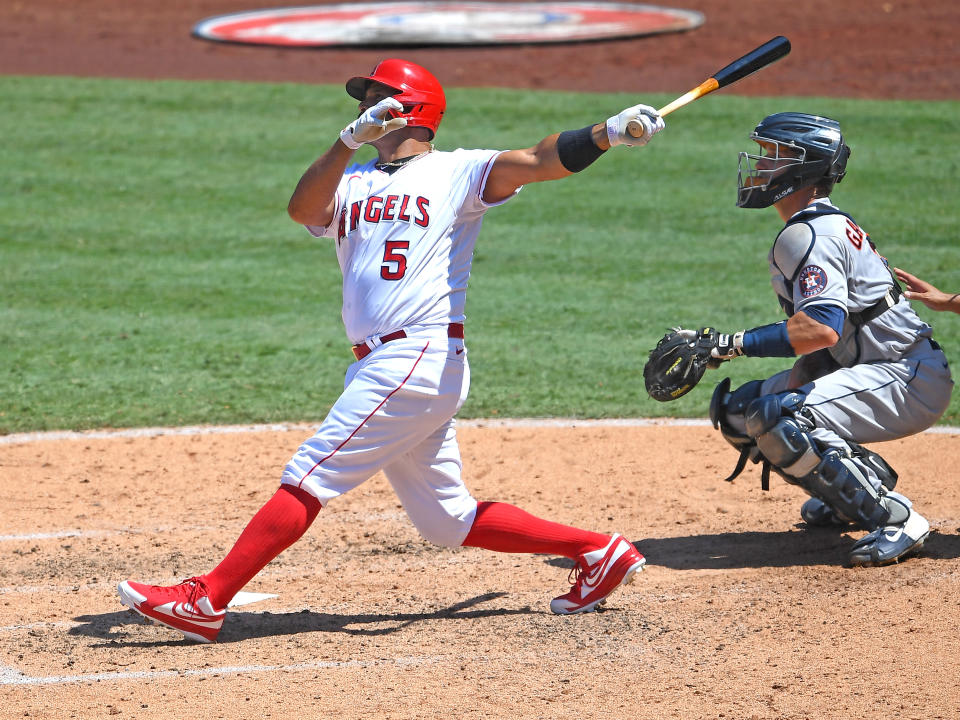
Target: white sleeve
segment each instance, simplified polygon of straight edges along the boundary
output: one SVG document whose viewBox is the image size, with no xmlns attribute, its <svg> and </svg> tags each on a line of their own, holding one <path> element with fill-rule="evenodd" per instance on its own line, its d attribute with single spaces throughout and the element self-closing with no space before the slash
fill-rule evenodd
<svg viewBox="0 0 960 720">
<path fill-rule="evenodd" d="M 474 150 L 472 151 L 458 151 L 470 154 L 470 190 L 466 195 L 463 206 L 463 211 L 467 213 L 481 213 L 492 207 L 502 205 L 514 197 L 522 189 L 522 185 L 510 196 L 494 203 L 489 203 L 483 200 L 483 193 L 489 176 L 497 157 L 505 151 L 495 150 Z"/>
<path fill-rule="evenodd" d="M 327 226 L 311 225 L 304 225 L 307 231 L 313 236 L 318 238 L 325 237 L 335 238 L 338 222 L 342 213 L 343 201 L 339 187 L 335 195 L 335 207 L 331 222 Z"/>
<path fill-rule="evenodd" d="M 335 203 L 333 216 L 331 221 L 327 226 L 311 225 L 304 226 L 310 234 L 316 237 L 325 237 L 336 238 L 344 213 L 346 202 L 348 183 L 361 177 L 374 166 L 376 159 L 372 159 L 365 163 L 352 163 L 346 168 L 337 188 L 334 199 Z"/>
</svg>

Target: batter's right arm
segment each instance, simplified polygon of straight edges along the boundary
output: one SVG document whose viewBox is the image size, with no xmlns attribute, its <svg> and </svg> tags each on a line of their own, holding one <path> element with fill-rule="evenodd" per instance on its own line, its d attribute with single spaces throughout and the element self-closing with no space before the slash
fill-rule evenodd
<svg viewBox="0 0 960 720">
<path fill-rule="evenodd" d="M 288 204 L 288 213 L 293 220 L 303 225 L 326 226 L 331 223 L 336 209 L 335 194 L 343 174 L 355 151 L 364 144 L 380 139 L 385 135 L 406 126 L 406 118 L 393 118 L 389 113 L 401 110 L 403 106 L 394 97 L 386 97 L 370 107 L 366 107 L 357 118 L 345 127 L 329 150 L 311 165 L 301 178 Z"/>
<path fill-rule="evenodd" d="M 296 222 L 303 225 L 318 226 L 327 226 L 332 222 L 336 207 L 336 191 L 345 170 L 355 152 L 338 139 L 333 146 L 309 167 L 300 179 L 288 203 L 288 214 Z"/>
</svg>

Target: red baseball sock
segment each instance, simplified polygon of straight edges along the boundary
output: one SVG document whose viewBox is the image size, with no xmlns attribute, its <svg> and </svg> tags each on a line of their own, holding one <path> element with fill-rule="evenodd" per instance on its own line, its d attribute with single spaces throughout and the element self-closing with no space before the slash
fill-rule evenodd
<svg viewBox="0 0 960 720">
<path fill-rule="evenodd" d="M 564 556 L 574 560 L 584 553 L 604 547 L 610 540 L 609 536 L 583 530 L 538 518 L 515 506 L 500 502 L 482 502 L 478 504 L 474 522 L 463 544 L 499 552 L 520 553 L 540 553 Z"/>
<path fill-rule="evenodd" d="M 201 578 L 205 583 L 211 603 L 217 609 L 223 609 L 239 590 L 243 587 L 268 563 L 301 537 L 313 522 L 321 508 L 320 502 L 307 492 L 299 488 L 284 484 L 266 504 L 256 513 L 224 560 L 211 572 Z"/>
</svg>

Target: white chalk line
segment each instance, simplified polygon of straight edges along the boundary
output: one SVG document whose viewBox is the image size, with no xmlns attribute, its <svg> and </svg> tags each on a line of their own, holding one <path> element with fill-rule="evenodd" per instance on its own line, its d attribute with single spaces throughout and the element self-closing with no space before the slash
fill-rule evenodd
<svg viewBox="0 0 960 720">
<path fill-rule="evenodd" d="M 0 436 L 0 445 L 9 445 L 66 440 L 132 438 L 150 438 L 168 436 L 185 436 L 300 431 L 313 433 L 320 423 L 278 423 L 246 425 L 162 427 L 82 431 L 54 431 L 19 433 Z M 481 419 L 458 420 L 457 426 L 467 428 L 541 428 L 556 427 L 560 428 L 631 427 L 702 427 L 712 425 L 707 418 L 620 418 L 598 419 L 548 418 L 527 418 L 505 419 L 489 418 Z M 960 434 L 960 427 L 944 426 L 935 426 L 923 432 L 934 434 Z"/>
<path fill-rule="evenodd" d="M 170 436 L 181 436 L 267 432 L 283 432 L 298 429 L 309 428 L 314 429 L 319 425 L 281 424 L 265 424 L 263 425 L 159 427 L 151 428 L 137 428 L 114 430 L 72 431 L 53 431 L 22 433 L 0 436 L 0 444 L 20 444 L 36 442 L 64 440 L 131 438 Z"/>
<path fill-rule="evenodd" d="M 89 591 L 116 590 L 117 581 L 103 581 L 94 583 L 76 583 L 69 585 L 62 585 L 8 586 L 0 587 L 0 596 L 8 594 L 40 594 L 44 593 L 63 594 L 69 594 Z M 170 583 L 179 582 L 179 580 L 171 579 Z"/>
<path fill-rule="evenodd" d="M 90 537 L 117 534 L 123 531 L 87 530 L 88 531 L 77 530 L 64 530 L 62 531 L 39 533 L 33 533 L 13 535 L 0 535 L 0 542 L 5 541 L 18 541 L 39 540 Z"/>
<path fill-rule="evenodd" d="M 12 625 L 4 626 L 0 626 L 0 632 L 6 633 L 20 631 L 36 629 L 69 629 L 82 624 L 76 621 L 40 621 L 38 622 Z"/>
<path fill-rule="evenodd" d="M 343 661 L 318 661 L 281 665 L 257 665 L 209 667 L 200 669 L 184 670 L 123 671 L 70 675 L 31 676 L 11 667 L 0 665 L 0 685 L 42 685 L 131 680 L 141 681 L 174 677 L 189 677 L 223 675 L 256 674 L 274 672 L 299 672 L 324 669 L 368 668 L 385 665 L 409 666 L 424 665 L 439 662 L 441 658 L 434 656 L 425 657 L 411 656 L 410 657 L 384 658 L 368 661 L 357 660 Z"/>
<path fill-rule="evenodd" d="M 111 430 L 71 431 L 53 431 L 22 433 L 0 436 L 0 445 L 65 440 L 132 438 L 147 438 L 167 436 L 178 436 L 299 431 L 313 432 L 319 427 L 319 423 L 279 423 L 272 424 L 136 428 Z M 662 425 L 710 425 L 707 419 L 606 419 L 586 420 L 559 418 L 489 419 L 458 420 L 458 427 L 532 427 L 640 427 Z"/>
<path fill-rule="evenodd" d="M 128 535 L 155 535 L 174 530 L 179 531 L 187 530 L 194 531 L 217 531 L 221 529 L 207 526 L 178 526 L 174 527 L 162 527 L 150 529 L 138 528 L 95 529 L 87 530 L 73 529 L 45 532 L 0 535 L 0 542 L 7 541 L 24 541 L 74 538 L 101 537 L 121 534 Z"/>
</svg>

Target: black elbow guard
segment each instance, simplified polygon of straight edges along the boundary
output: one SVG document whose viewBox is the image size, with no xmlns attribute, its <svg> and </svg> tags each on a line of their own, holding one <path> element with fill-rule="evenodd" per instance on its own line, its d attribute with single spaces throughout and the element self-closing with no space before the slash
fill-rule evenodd
<svg viewBox="0 0 960 720">
<path fill-rule="evenodd" d="M 591 125 L 578 130 L 561 132 L 557 140 L 557 150 L 560 161 L 564 168 L 573 173 L 581 171 L 587 167 L 603 154 L 604 150 L 600 149 L 593 141 Z"/>
</svg>

